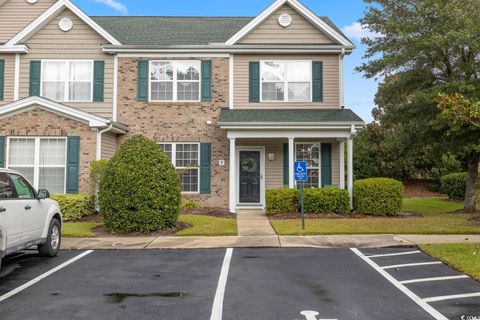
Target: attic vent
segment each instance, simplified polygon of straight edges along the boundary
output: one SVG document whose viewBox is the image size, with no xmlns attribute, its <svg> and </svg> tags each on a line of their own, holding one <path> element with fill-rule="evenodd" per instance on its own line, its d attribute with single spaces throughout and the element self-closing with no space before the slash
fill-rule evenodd
<svg viewBox="0 0 480 320">
<path fill-rule="evenodd" d="M 281 24 L 279 25 L 285 28 L 290 26 L 292 22 L 292 18 L 288 13 L 284 13 L 280 15 L 278 19 L 278 23 Z"/>
<path fill-rule="evenodd" d="M 62 31 L 67 32 L 71 30 L 73 26 L 73 23 L 71 19 L 67 17 L 65 17 L 61 19 L 58 24 L 59 27 Z"/>
<path fill-rule="evenodd" d="M 38 2 L 38 0 L 26 0 L 26 2 L 28 2 L 30 4 L 34 4 Z"/>
</svg>

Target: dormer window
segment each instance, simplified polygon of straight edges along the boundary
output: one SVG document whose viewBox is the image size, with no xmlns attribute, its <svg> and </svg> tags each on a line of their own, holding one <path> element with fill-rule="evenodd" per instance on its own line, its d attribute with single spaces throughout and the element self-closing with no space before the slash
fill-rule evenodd
<svg viewBox="0 0 480 320">
<path fill-rule="evenodd" d="M 312 78 L 312 65 L 311 61 L 262 61 L 260 73 L 261 75 L 261 102 L 312 102 L 312 92 L 311 88 Z"/>
</svg>

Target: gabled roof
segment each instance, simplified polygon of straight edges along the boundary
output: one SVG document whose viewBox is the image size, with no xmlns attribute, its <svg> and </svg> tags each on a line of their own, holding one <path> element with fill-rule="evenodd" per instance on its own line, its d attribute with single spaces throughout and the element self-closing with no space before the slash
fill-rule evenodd
<svg viewBox="0 0 480 320">
<path fill-rule="evenodd" d="M 259 15 L 224 43 L 228 45 L 234 45 L 240 40 L 252 31 L 259 25 L 285 4 L 289 5 L 306 19 L 334 40 L 343 45 L 349 47 L 354 47 L 353 43 L 342 33 L 338 29 L 331 26 L 331 25 L 320 18 L 297 0 L 277 0 Z"/>
<path fill-rule="evenodd" d="M 364 125 L 363 120 L 350 109 L 297 109 L 293 108 L 291 109 L 222 109 L 220 115 L 219 123 L 221 127 L 236 126 L 260 126 L 265 127 L 279 125 L 306 126 L 349 125 Z"/>
<path fill-rule="evenodd" d="M 23 43 L 42 28 L 59 14 L 63 9 L 68 9 L 76 15 L 106 40 L 113 45 L 121 45 L 121 43 L 114 37 L 76 6 L 68 0 L 60 0 L 47 10 L 17 34 L 4 45 L 6 47 L 11 47 Z"/>
<path fill-rule="evenodd" d="M 111 124 L 117 133 L 125 133 L 127 129 L 127 126 L 96 115 L 79 110 L 54 101 L 41 97 L 35 96 L 19 100 L 14 102 L 0 107 L 0 117 L 6 117 L 12 114 L 20 112 L 25 109 L 36 106 L 51 112 L 53 112 L 69 118 L 87 123 L 91 128 L 103 128 L 107 127 Z"/>
</svg>

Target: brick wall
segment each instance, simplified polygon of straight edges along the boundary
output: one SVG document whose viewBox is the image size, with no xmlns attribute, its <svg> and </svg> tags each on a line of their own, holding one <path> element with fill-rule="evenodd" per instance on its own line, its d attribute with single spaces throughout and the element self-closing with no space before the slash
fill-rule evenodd
<svg viewBox="0 0 480 320">
<path fill-rule="evenodd" d="M 228 192 L 229 144 L 225 130 L 219 129 L 218 120 L 221 107 L 228 107 L 228 73 L 229 65 L 228 58 L 214 58 L 212 65 L 212 102 L 182 103 L 175 102 L 169 103 L 153 103 L 137 101 L 137 58 L 119 58 L 118 121 L 129 125 L 128 135 L 119 137 L 119 144 L 135 133 L 141 133 L 158 142 L 189 142 L 212 143 L 212 193 L 208 195 L 184 195 L 184 198 L 205 203 L 210 206 L 228 206 Z M 219 160 L 225 160 L 225 166 L 219 166 Z M 206 124 L 210 120 L 213 124 Z"/>
<path fill-rule="evenodd" d="M 35 108 L 6 118 L 0 119 L 0 136 L 10 137 L 13 136 L 30 136 L 34 137 L 41 136 L 59 136 L 63 137 L 70 136 L 81 136 L 80 147 L 80 165 L 79 188 L 79 193 L 93 193 L 95 189 L 91 183 L 89 177 L 89 168 L 91 161 L 95 161 L 96 149 L 96 133 L 88 125 L 44 110 L 39 108 Z"/>
</svg>

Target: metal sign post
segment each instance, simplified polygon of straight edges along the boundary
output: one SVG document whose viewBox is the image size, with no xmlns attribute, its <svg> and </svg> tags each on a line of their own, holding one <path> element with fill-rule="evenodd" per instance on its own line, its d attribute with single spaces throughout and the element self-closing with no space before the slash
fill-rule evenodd
<svg viewBox="0 0 480 320">
<path fill-rule="evenodd" d="M 302 230 L 305 230 L 304 204 L 304 182 L 308 181 L 307 168 L 307 163 L 304 161 L 298 161 L 294 163 L 294 173 L 295 181 L 299 183 L 300 195 L 301 214 L 302 226 Z"/>
</svg>

